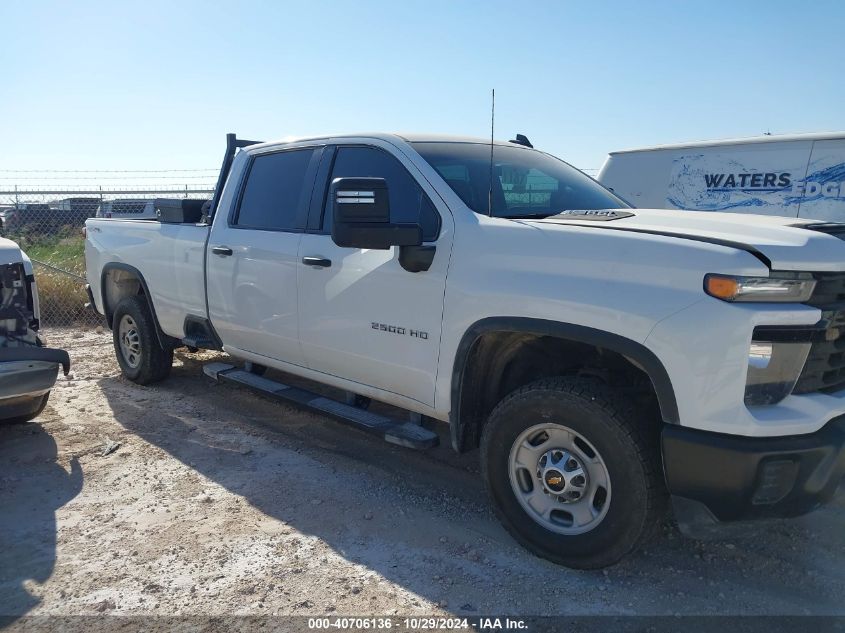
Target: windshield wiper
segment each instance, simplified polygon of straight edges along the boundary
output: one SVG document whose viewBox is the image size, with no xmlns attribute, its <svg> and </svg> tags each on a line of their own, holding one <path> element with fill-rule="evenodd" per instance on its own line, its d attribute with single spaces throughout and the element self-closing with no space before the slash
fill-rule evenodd
<svg viewBox="0 0 845 633">
<path fill-rule="evenodd" d="M 564 211 L 556 211 L 549 213 L 523 214 L 510 216 L 494 216 L 496 217 L 500 217 L 504 219 L 541 219 L 557 215 Z"/>
</svg>

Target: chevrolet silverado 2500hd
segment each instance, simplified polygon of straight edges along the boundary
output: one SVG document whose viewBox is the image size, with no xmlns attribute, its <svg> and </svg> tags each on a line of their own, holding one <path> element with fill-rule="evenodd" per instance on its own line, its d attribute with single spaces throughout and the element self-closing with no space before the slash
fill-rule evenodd
<svg viewBox="0 0 845 633">
<path fill-rule="evenodd" d="M 0 238 L 0 423 L 23 423 L 35 418 L 45 407 L 60 366 L 68 373 L 69 367 L 69 356 L 65 350 L 45 348 L 38 334 L 40 313 L 38 294 L 31 261 L 17 244 L 7 239 Z"/>
<path fill-rule="evenodd" d="M 255 144 L 230 137 L 215 197 L 202 217 L 188 212 L 157 221 L 88 219 L 86 253 L 91 300 L 112 327 L 117 359 L 126 377 L 143 385 L 167 377 L 174 347 L 222 349 L 246 365 L 208 364 L 205 373 L 326 413 L 406 446 L 429 447 L 438 438 L 429 429 L 365 411 L 369 398 L 451 424 L 451 443 L 458 452 L 480 447 L 483 475 L 499 519 L 516 539 L 538 555 L 573 567 L 590 568 L 613 564 L 644 540 L 670 497 L 681 527 L 805 513 L 832 499 L 845 473 L 845 249 L 843 226 L 783 218 L 630 208 L 611 192 L 564 162 L 531 147 L 521 139 L 492 143 L 472 139 L 371 134 Z M 268 366 L 346 390 L 349 401 L 332 400 L 260 376 Z"/>
</svg>

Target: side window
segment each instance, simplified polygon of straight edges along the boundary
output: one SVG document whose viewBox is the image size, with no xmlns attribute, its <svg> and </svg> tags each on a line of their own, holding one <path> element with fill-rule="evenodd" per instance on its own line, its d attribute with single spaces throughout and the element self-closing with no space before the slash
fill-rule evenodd
<svg viewBox="0 0 845 633">
<path fill-rule="evenodd" d="M 440 231 L 440 217 L 434 206 L 415 180 L 400 162 L 388 153 L 379 149 L 368 147 L 340 147 L 337 151 L 329 181 L 343 177 L 379 177 L 387 180 L 392 223 L 410 223 L 419 222 L 423 229 L 423 241 L 435 241 Z M 323 230 L 330 231 L 332 215 L 332 201 L 327 199 L 324 211 Z"/>
<path fill-rule="evenodd" d="M 312 149 L 286 151 L 270 154 L 260 155 L 254 158 L 247 177 L 234 225 L 245 228 L 283 230 L 300 229 L 304 228 L 307 209 L 303 199 L 304 192 L 310 194 L 311 186 L 306 186 L 306 176 L 313 153 Z"/>
</svg>

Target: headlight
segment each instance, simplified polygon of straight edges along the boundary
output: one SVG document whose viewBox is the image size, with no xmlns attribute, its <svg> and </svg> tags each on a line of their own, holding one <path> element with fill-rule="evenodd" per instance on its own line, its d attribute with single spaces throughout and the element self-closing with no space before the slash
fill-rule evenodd
<svg viewBox="0 0 845 633">
<path fill-rule="evenodd" d="M 745 395 L 745 404 L 750 406 L 775 404 L 791 394 L 806 362 L 811 346 L 810 342 L 772 342 L 752 340 L 748 358 L 748 368 Z"/>
<path fill-rule="evenodd" d="M 817 281 L 808 273 L 774 273 L 768 277 L 752 277 L 711 274 L 706 275 L 704 279 L 704 289 L 706 293 L 716 298 L 730 302 L 786 302 L 801 303 L 810 299 Z"/>
</svg>

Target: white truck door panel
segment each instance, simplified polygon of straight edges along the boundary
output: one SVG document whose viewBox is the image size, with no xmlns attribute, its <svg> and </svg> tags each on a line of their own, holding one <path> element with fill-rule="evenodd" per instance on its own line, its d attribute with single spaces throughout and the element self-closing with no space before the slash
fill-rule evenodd
<svg viewBox="0 0 845 633">
<path fill-rule="evenodd" d="M 430 270 L 420 273 L 408 273 L 398 263 L 398 247 L 387 250 L 365 250 L 336 247 L 328 235 L 304 235 L 299 250 L 305 256 L 314 254 L 332 260 L 330 268 L 301 267 L 299 276 L 300 332 L 303 350 L 309 368 L 408 397 L 433 407 L 434 386 L 439 346 L 447 253 L 438 253 Z"/>
<path fill-rule="evenodd" d="M 338 247 L 328 235 L 332 202 L 326 201 L 322 234 L 304 234 L 300 246 L 300 258 L 317 257 L 331 261 L 328 267 L 301 265 L 299 271 L 300 338 L 307 366 L 311 369 L 414 399 L 429 406 L 433 406 L 446 275 L 451 247 L 451 218 L 444 206 L 438 213 L 429 197 L 397 158 L 380 149 L 360 147 L 339 147 L 329 181 L 339 177 L 383 177 L 388 181 L 392 221 L 417 221 L 422 215 L 425 242 L 435 242 L 437 250 L 430 270 L 417 273 L 408 272 L 399 264 L 399 246 L 384 251 Z"/>
<path fill-rule="evenodd" d="M 239 202 L 230 216 L 216 218 L 209 239 L 207 261 L 209 316 L 225 347 L 244 350 L 297 365 L 304 364 L 298 334 L 297 292 L 298 253 L 319 152 L 311 148 L 299 148 L 288 151 L 258 154 L 252 159 Z"/>
<path fill-rule="evenodd" d="M 845 222 L 845 139 L 815 141 L 804 181 L 796 184 L 796 196 L 800 197 L 799 217 L 804 218 L 815 219 L 830 222 Z"/>
<path fill-rule="evenodd" d="M 225 345 L 302 365 L 301 351 L 298 343 L 296 301 L 297 254 L 301 233 L 278 233 L 267 231 L 238 230 L 229 232 L 224 239 L 216 239 L 213 231 L 208 252 L 208 282 L 209 312 L 212 323 Z M 232 256 L 213 255 L 210 248 L 217 245 L 232 249 Z"/>
</svg>

